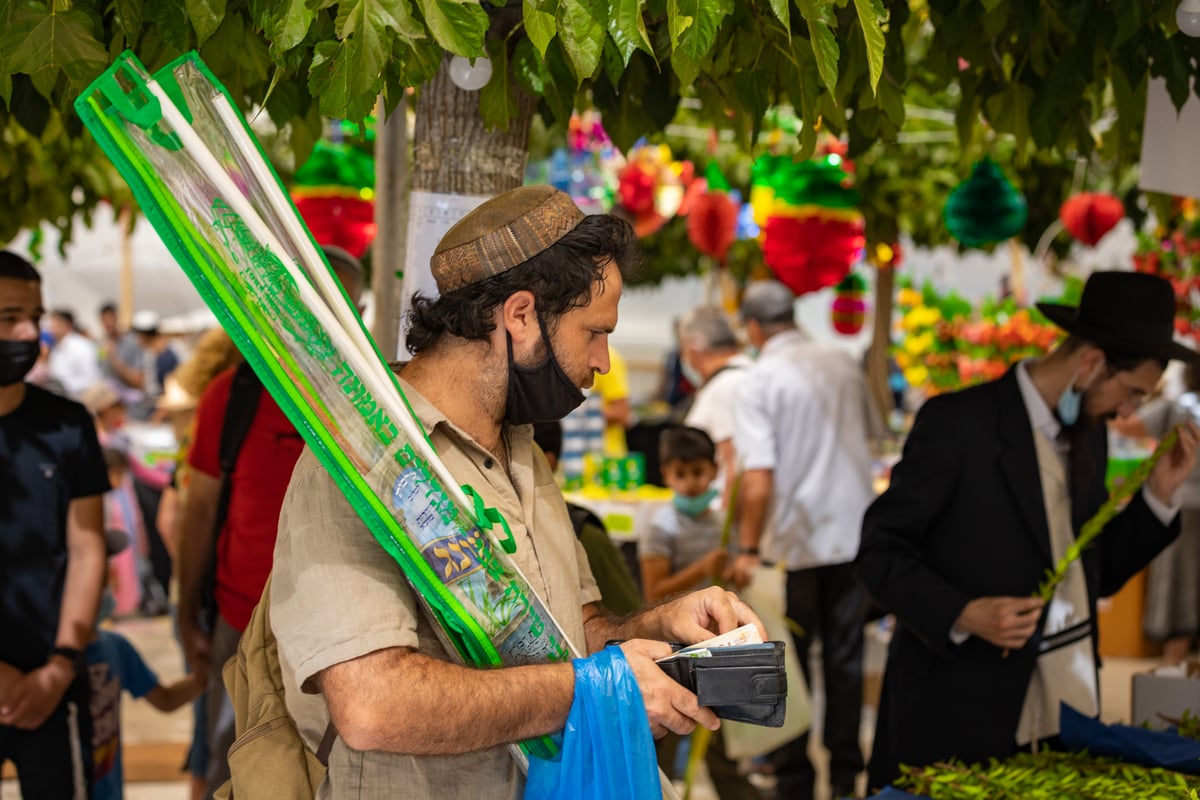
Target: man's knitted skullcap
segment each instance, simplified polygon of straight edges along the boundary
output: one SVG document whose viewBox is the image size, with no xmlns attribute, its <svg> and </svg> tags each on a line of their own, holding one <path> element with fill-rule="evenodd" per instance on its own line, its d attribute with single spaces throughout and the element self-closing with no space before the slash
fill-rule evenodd
<svg viewBox="0 0 1200 800">
<path fill-rule="evenodd" d="M 538 185 L 519 187 L 503 193 L 479 206 L 456 223 L 441 239 L 429 263 L 440 293 L 445 294 L 509 270 L 545 250 L 575 228 L 585 216 L 567 194 L 550 186 Z"/>
</svg>

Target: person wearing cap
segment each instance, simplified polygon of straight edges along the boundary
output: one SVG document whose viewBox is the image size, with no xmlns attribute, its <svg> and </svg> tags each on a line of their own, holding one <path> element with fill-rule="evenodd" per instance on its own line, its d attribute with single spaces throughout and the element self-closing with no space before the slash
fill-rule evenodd
<svg viewBox="0 0 1200 800">
<path fill-rule="evenodd" d="M 1196 362 L 1198 353 L 1173 341 L 1174 297 L 1170 284 L 1154 275 L 1098 271 L 1087 279 L 1078 308 L 1041 302 L 1037 307 L 1069 336 L 1046 356 L 1018 364 L 999 380 L 929 400 L 920 410 L 888 489 L 866 512 L 857 567 L 869 591 L 898 620 L 886 667 L 870 772 L 870 786 L 880 788 L 896 778 L 900 764 L 919 766 L 954 757 L 970 763 L 1008 756 L 1019 749 L 1058 744 L 1060 702 L 1091 718 L 1099 715 L 1096 637 L 1096 598 L 1112 595 L 1178 535 L 1177 492 L 1193 466 L 1200 431 L 1191 421 L 1181 428 L 1177 446 L 1163 457 L 1140 490 L 1067 573 L 1048 604 L 1033 595 L 1046 575 L 1066 554 L 1082 526 L 1106 500 L 1107 419 L 1131 415 L 1154 390 L 1169 359 Z"/>
<path fill-rule="evenodd" d="M 222 666 L 236 653 L 238 642 L 263 591 L 271 570 L 281 507 L 291 474 L 303 449 L 303 438 L 245 362 L 222 371 L 203 389 L 196 412 L 194 434 L 186 459 L 188 471 L 187 495 L 179 516 L 177 554 L 179 582 L 178 622 L 185 655 L 190 668 L 208 681 L 206 700 L 207 783 L 206 796 L 210 798 L 229 777 L 228 751 L 235 737 L 235 716 L 221 673 Z M 358 303 L 365 280 L 360 262 L 341 248 L 321 248 L 337 279 L 353 302 Z M 233 426 L 243 431 L 229 472 L 223 470 L 226 431 Z M 249 424 L 234 415 L 250 416 Z"/>
<path fill-rule="evenodd" d="M 599 610 L 599 593 L 547 461 L 532 441 L 532 423 L 559 419 L 583 400 L 582 390 L 609 368 L 608 337 L 615 327 L 624 274 L 636 257 L 630 226 L 612 215 L 584 216 L 566 194 L 544 185 L 512 189 L 482 204 L 450 229 L 437 246 L 430 265 L 441 296 L 414 298 L 407 340 L 414 357 L 399 373 L 400 387 L 454 479 L 475 487 L 486 504 L 504 514 L 517 544 L 512 558 L 572 643 L 587 654 L 618 638 L 636 675 L 653 732 L 689 732 L 697 723 L 716 729 L 718 719 L 652 661 L 671 652 L 665 641 L 694 642 L 758 619 L 732 595 L 714 587 L 617 622 Z M 575 690 L 573 668 L 564 663 L 477 670 L 455 664 L 392 558 L 380 547 L 314 455 L 307 451 L 296 466 L 281 515 L 270 604 L 289 712 L 314 753 L 332 721 L 336 734 L 319 798 L 513 798 L 522 795 L 523 775 L 505 745 L 563 729 Z"/>
<path fill-rule="evenodd" d="M 83 651 L 91 637 L 105 577 L 105 549 L 102 501 L 109 484 L 92 420 L 81 405 L 24 382 L 39 355 L 39 320 L 43 313 L 40 275 L 23 257 L 0 251 L 0 669 L 0 763 L 11 760 L 16 766 L 22 796 L 29 798 L 70 798 L 80 800 L 90 797 L 91 721 Z"/>
<path fill-rule="evenodd" d="M 792 638 L 807 678 L 812 638 L 821 638 L 821 661 L 825 690 L 824 742 L 830 754 L 829 780 L 833 798 L 854 795 L 856 777 L 865 766 L 858 739 L 862 694 L 863 629 L 869 601 L 853 574 L 852 562 L 857 551 L 861 515 L 873 497 L 868 439 L 876 425 L 862 370 L 849 353 L 837 347 L 811 342 L 794 321 L 795 295 L 779 281 L 760 281 L 747 286 L 739 309 L 749 341 L 760 353 L 742 377 L 731 412 L 735 419 L 734 448 L 742 466 L 738 535 L 739 551 L 731 567 L 735 583 L 744 586 L 763 564 L 786 568 L 786 615 L 804 630 Z M 807 800 L 815 796 L 815 772 L 808 755 L 808 733 L 771 754 L 780 797 Z"/>
</svg>

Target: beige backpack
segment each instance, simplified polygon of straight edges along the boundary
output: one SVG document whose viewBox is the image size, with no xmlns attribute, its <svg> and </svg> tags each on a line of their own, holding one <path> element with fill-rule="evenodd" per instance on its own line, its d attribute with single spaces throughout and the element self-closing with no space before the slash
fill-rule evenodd
<svg viewBox="0 0 1200 800">
<path fill-rule="evenodd" d="M 337 734 L 331 721 L 315 754 L 309 749 L 287 711 L 276 640 L 269 623 L 270 585 L 269 578 L 262 596 L 239 643 L 237 655 L 225 664 L 222 676 L 236 715 L 236 738 L 229 751 L 228 758 L 232 777 L 215 792 L 216 800 L 313 800 L 327 772 L 328 756 Z"/>
</svg>

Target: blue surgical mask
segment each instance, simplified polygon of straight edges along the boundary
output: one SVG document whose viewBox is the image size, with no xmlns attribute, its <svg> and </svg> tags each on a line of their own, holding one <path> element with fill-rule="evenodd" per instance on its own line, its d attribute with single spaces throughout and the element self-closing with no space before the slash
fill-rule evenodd
<svg viewBox="0 0 1200 800">
<path fill-rule="evenodd" d="M 718 494 L 716 488 L 711 488 L 699 495 L 691 497 L 675 493 L 673 497 L 673 502 L 676 509 L 682 513 L 692 517 L 696 517 L 704 513 L 709 507 Z"/>
<path fill-rule="evenodd" d="M 1075 381 L 1078 376 L 1078 370 L 1073 374 L 1066 388 L 1060 397 L 1056 406 L 1057 415 L 1061 424 L 1066 427 L 1070 427 L 1076 424 L 1081 413 L 1083 396 L 1087 386 L 1082 389 L 1075 388 Z M 1090 386 L 1095 374 L 1093 370 L 1093 377 L 1087 382 Z"/>
<path fill-rule="evenodd" d="M 703 376 L 694 367 L 681 357 L 679 361 L 680 368 L 683 375 L 694 388 L 700 388 L 705 382 Z"/>
</svg>

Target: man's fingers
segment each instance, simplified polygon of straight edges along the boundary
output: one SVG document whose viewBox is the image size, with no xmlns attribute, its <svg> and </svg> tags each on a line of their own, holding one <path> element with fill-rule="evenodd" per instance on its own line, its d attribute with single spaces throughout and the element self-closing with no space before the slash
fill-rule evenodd
<svg viewBox="0 0 1200 800">
<path fill-rule="evenodd" d="M 716 625 L 716 632 L 720 634 L 733 630 L 740 626 L 738 615 L 733 606 L 736 596 L 729 592 L 718 588 L 709 588 L 704 595 L 704 609 L 708 616 Z"/>
</svg>

